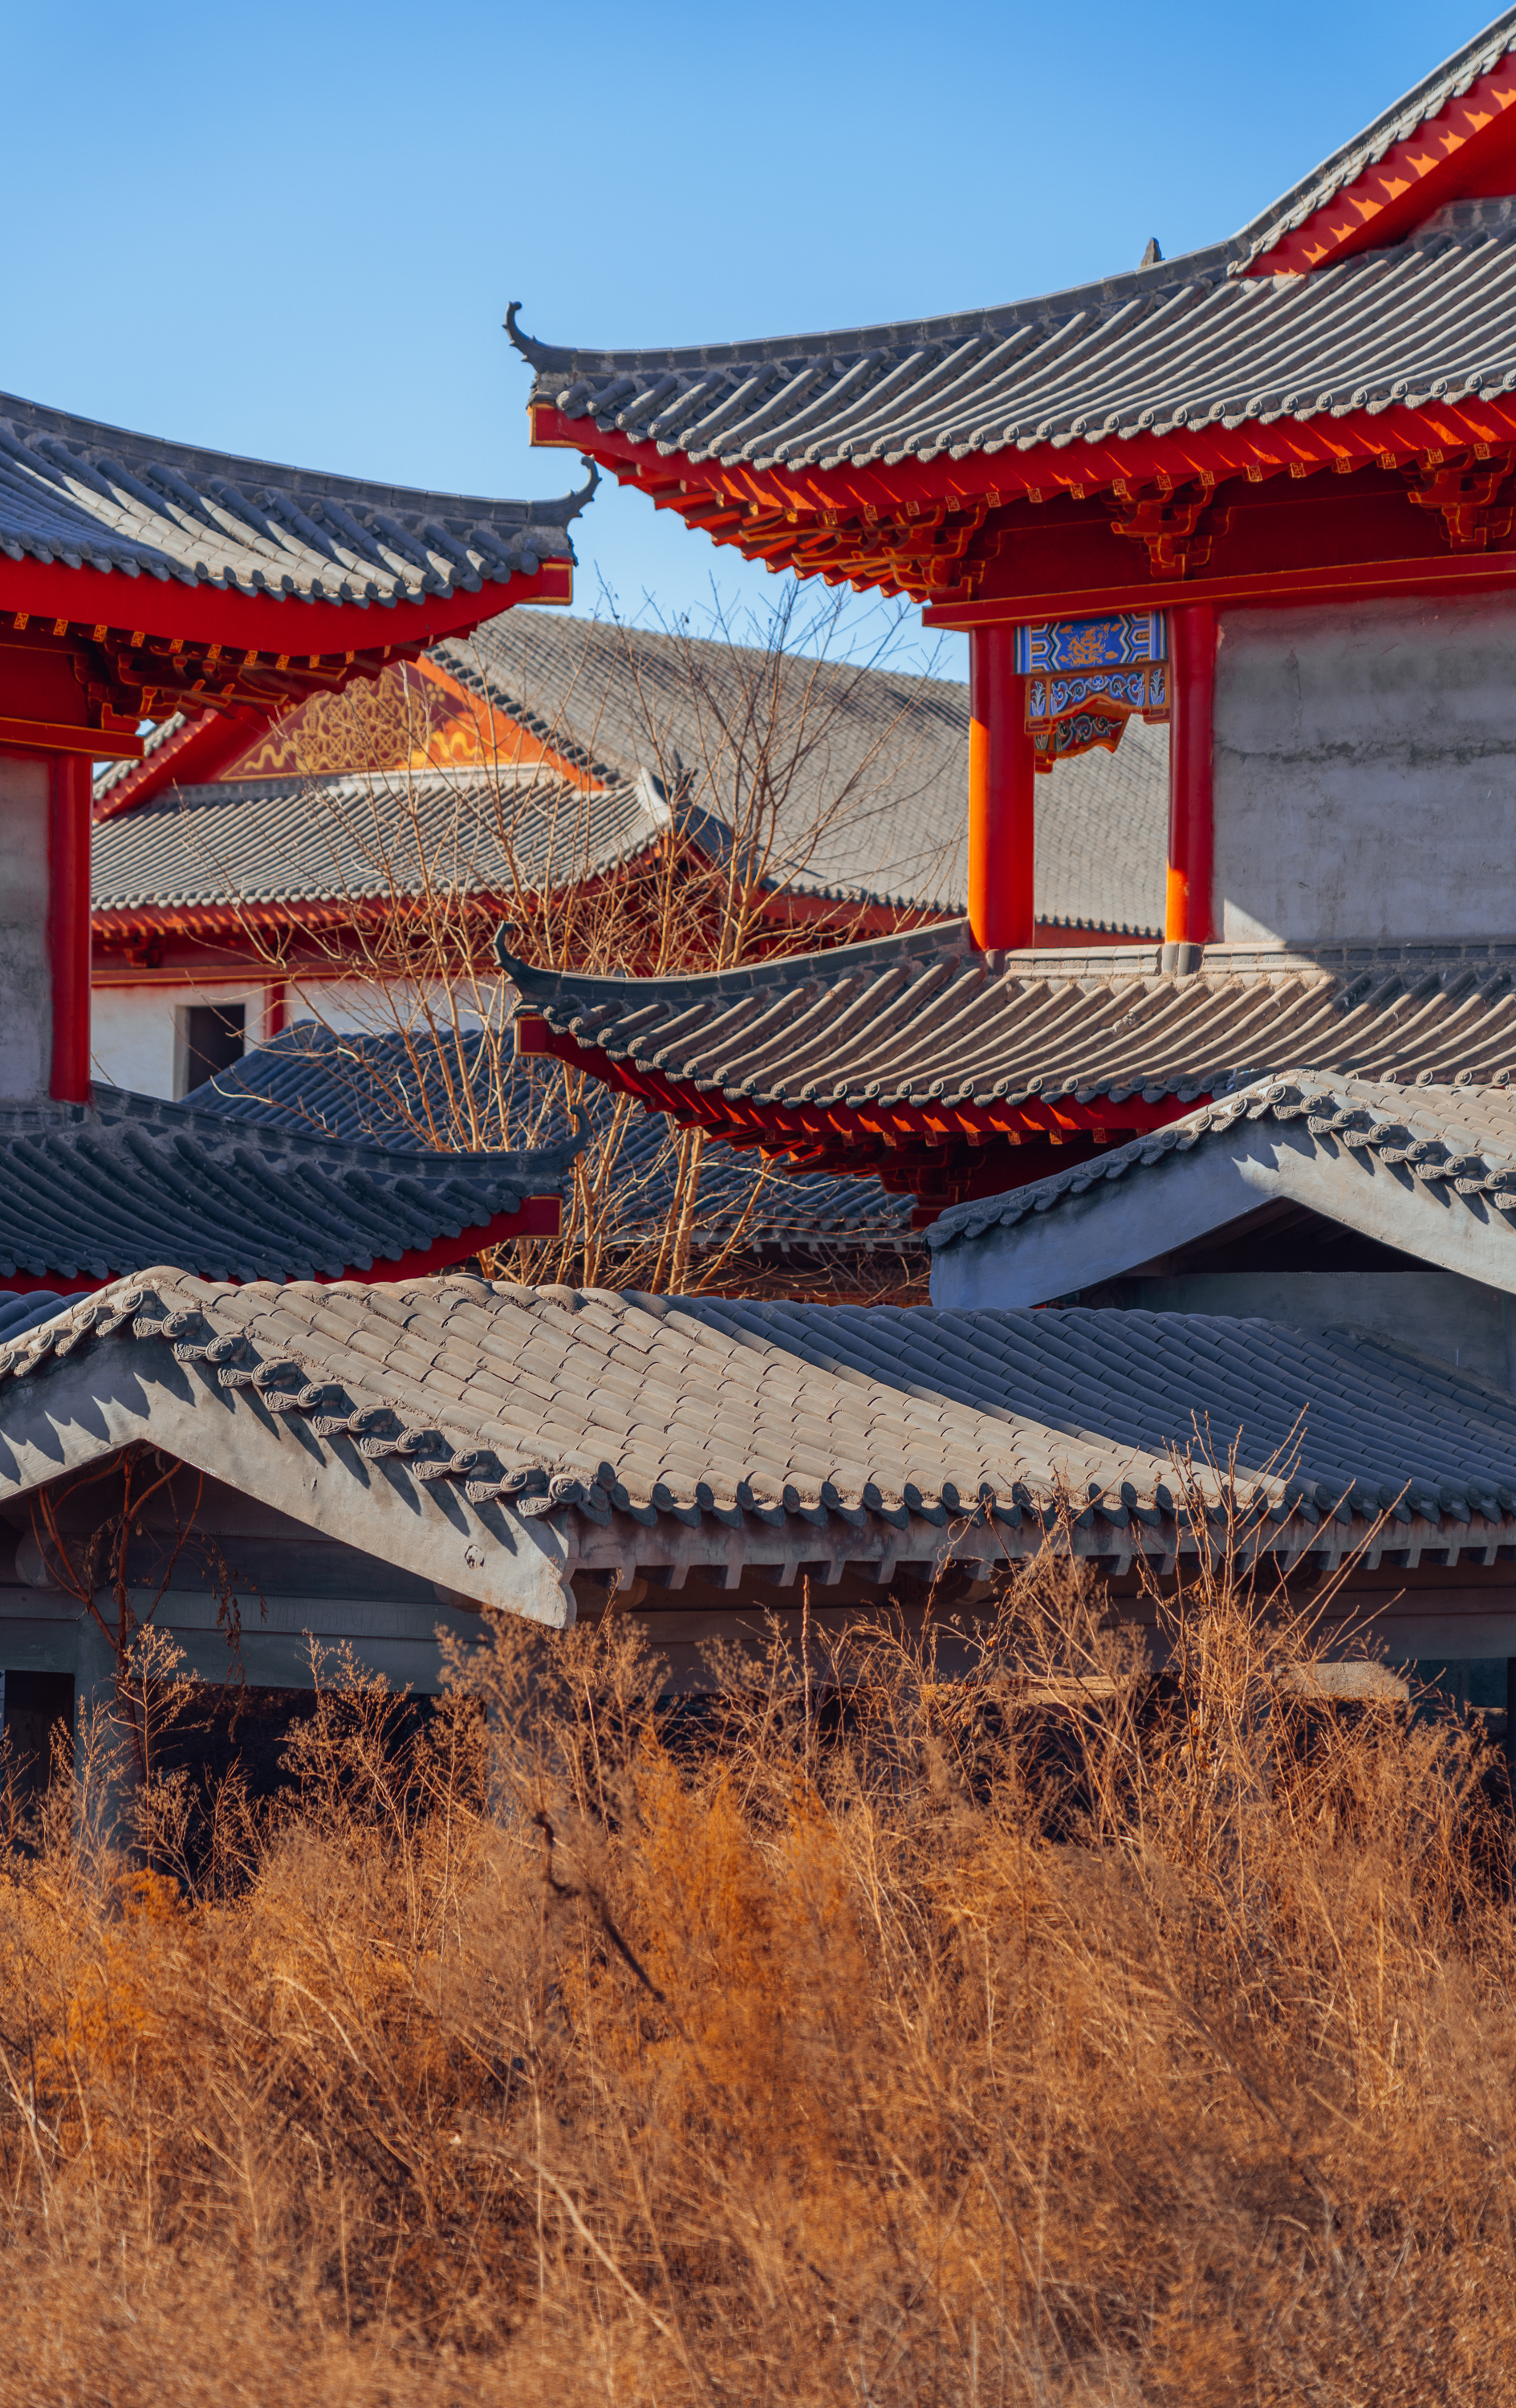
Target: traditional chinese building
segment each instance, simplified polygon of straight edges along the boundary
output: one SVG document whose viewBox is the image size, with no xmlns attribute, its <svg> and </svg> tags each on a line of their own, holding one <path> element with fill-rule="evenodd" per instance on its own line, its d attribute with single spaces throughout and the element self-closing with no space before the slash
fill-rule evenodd
<svg viewBox="0 0 1516 2408">
<path fill-rule="evenodd" d="M 223 1278 L 370 1276 L 377 1260 L 419 1270 L 465 1258 L 481 1245 L 555 1225 L 567 1155 L 470 1160 L 415 1153 L 408 1163 L 308 1137 L 228 1139 L 225 1123 L 91 1085 L 91 764 L 143 762 L 150 749 L 142 724 L 191 713 L 177 757 L 207 775 L 315 696 L 329 697 L 478 624 L 517 598 L 569 600 L 573 556 L 567 528 L 584 495 L 542 504 L 482 501 L 376 486 L 163 443 L 8 398 L 0 403 L 0 1120 L 6 1168 L 0 1275 L 12 1288 L 91 1289 L 162 1251 Z"/>
<path fill-rule="evenodd" d="M 928 624 L 969 633 L 974 702 L 966 755 L 967 912 L 960 922 L 734 978 L 624 984 L 524 976 L 525 1042 L 579 1062 L 721 1140 L 780 1150 L 804 1168 L 863 1155 L 932 1215 L 1147 1137 L 1252 1074 L 1309 1066 L 1329 1076 L 1483 1078 L 1504 1068 L 1516 792 L 1516 65 L 1511 11 L 1229 240 L 1073 291 L 951 319 L 683 351 L 601 353 L 515 337 L 536 367 L 531 414 L 538 441 L 575 446 L 652 501 L 754 559 L 920 600 Z M 1162 710 L 1170 726 L 1170 804 L 1161 950 L 1048 953 L 1033 942 L 1035 830 L 1077 749 Z"/>
<path fill-rule="evenodd" d="M 400 968 L 397 922 L 436 909 L 437 885 L 456 882 L 466 978 L 498 989 L 492 938 L 529 897 L 557 956 L 590 953 L 612 899 L 618 968 L 666 957 L 672 915 L 694 959 L 719 958 L 734 864 L 748 855 L 746 953 L 775 953 L 961 916 L 967 890 L 962 764 L 969 723 L 967 689 L 954 681 L 514 608 L 337 695 L 319 694 L 250 742 L 212 781 L 198 775 L 189 723 L 164 722 L 140 761 L 116 764 L 95 781 L 93 938 L 96 1075 L 172 1097 L 305 1014 L 356 1033 L 393 1022 L 375 986 Z M 1036 867 L 1039 941 L 1051 947 L 1157 939 L 1166 804 L 1166 736 L 1137 722 L 1117 755 L 1091 748 L 1059 772 L 1054 808 L 1041 813 Z M 772 818 L 751 799 L 765 781 L 780 795 Z"/>
<path fill-rule="evenodd" d="M 1488 1368 L 1436 1359 L 1412 1337 L 1164 1306 L 1176 1254 L 1262 1209 L 1280 1244 L 1329 1231 L 1514 1294 L 1501 1071 L 1516 1068 L 1509 860 L 1516 625 L 1502 587 L 1516 561 L 1502 488 L 1516 455 L 1516 82 L 1514 11 L 1238 236 L 1192 259 L 980 317 L 679 353 L 535 352 L 538 436 L 575 446 L 749 555 L 911 595 L 972 638 L 965 912 L 954 920 L 698 978 L 588 980 L 503 962 L 522 991 L 524 1054 L 551 1052 L 722 1141 L 880 1177 L 917 1199 L 960 1300 L 906 1312 L 508 1286 L 459 1274 L 383 1284 L 206 1281 L 167 1264 L 0 1326 L 0 1510 L 19 1537 L 0 1601 L 7 1659 L 91 1686 L 107 1659 L 27 1516 L 42 1502 L 65 1538 L 85 1480 L 121 1482 L 144 1446 L 204 1482 L 212 1527 L 255 1565 L 268 1615 L 249 1639 L 250 1678 L 293 1679 L 303 1633 L 355 1632 L 365 1659 L 427 1687 L 436 1679 L 436 1627 L 501 1607 L 554 1628 L 619 1599 L 694 1679 L 697 1642 L 778 1605 L 841 1616 L 890 1596 L 922 1617 L 1054 1541 L 1094 1560 L 1137 1612 L 1139 1556 L 1161 1580 L 1220 1544 L 1229 1502 L 1214 1468 L 1186 1492 L 1173 1460 L 1199 1428 L 1235 1467 L 1242 1539 L 1307 1597 L 1356 1550 L 1338 1606 L 1404 1658 L 1501 1668 L 1516 1651 L 1516 1398 Z M 1171 796 L 1161 942 L 1036 948 L 1036 827 L 1077 764 L 1168 714 Z M 201 1670 L 225 1656 L 204 1579 L 172 1567 L 163 1616 Z M 168 1491 L 135 1541 L 162 1557 L 181 1508 Z M 1131 1197 L 1129 1226 L 1104 1240 L 1106 1199 Z M 1090 1281 L 1139 1293 L 1055 1303 Z"/>
</svg>

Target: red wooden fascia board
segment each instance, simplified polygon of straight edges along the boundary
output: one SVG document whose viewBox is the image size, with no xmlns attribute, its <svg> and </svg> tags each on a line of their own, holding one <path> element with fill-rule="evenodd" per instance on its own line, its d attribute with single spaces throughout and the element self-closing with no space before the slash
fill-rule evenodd
<svg viewBox="0 0 1516 2408">
<path fill-rule="evenodd" d="M 437 1239 L 431 1247 L 410 1249 L 397 1256 L 375 1261 L 367 1269 L 350 1267 L 332 1275 L 319 1275 L 319 1284 L 340 1281 L 363 1283 L 396 1283 L 437 1274 L 468 1260 L 487 1248 L 524 1239 L 557 1237 L 561 1227 L 561 1197 L 555 1195 L 524 1198 L 519 1212 L 493 1215 L 486 1223 L 462 1230 L 456 1237 Z M 0 1283 L 8 1293 L 32 1294 L 48 1291 L 70 1297 L 100 1292 L 122 1275 L 114 1273 L 103 1278 L 44 1273 L 3 1276 Z M 233 1278 L 224 1284 L 242 1284 Z"/>
<path fill-rule="evenodd" d="M 1516 153 L 1516 59 L 1509 55 L 1478 80 L 1322 205 L 1301 226 L 1286 231 L 1241 272 L 1251 276 L 1309 272 L 1365 250 L 1394 242 L 1441 207 L 1454 200 L 1509 192 Z"/>
<path fill-rule="evenodd" d="M 140 576 L 0 556 L 0 610 L 81 626 L 100 624 L 115 632 L 132 632 L 295 657 L 352 652 L 371 652 L 401 643 L 429 645 L 447 636 L 465 633 L 516 603 L 568 603 L 572 597 L 572 566 L 565 561 L 543 562 L 536 578 L 512 577 L 508 585 L 486 582 L 477 594 L 465 592 L 393 605 L 304 601 Z"/>
<path fill-rule="evenodd" d="M 1282 418 L 1266 427 L 1253 421 L 1228 431 L 1221 423 L 1123 440 L 1114 437 L 968 454 L 964 460 L 906 461 L 893 466 L 755 469 L 747 464 L 658 457 L 656 447 L 537 405 L 533 413 L 535 441 L 574 445 L 629 484 L 664 493 L 661 506 L 679 508 L 679 488 L 693 500 L 726 491 L 811 521 L 831 517 L 903 522 L 931 507 L 992 508 L 1024 499 L 1085 498 L 1122 484 L 1137 491 L 1166 476 L 1174 482 L 1268 477 L 1420 458 L 1432 451 L 1453 452 L 1516 443 L 1516 395 L 1489 400 L 1472 396 L 1457 403 L 1394 404 L 1381 411 L 1321 412 L 1308 422 Z"/>
</svg>

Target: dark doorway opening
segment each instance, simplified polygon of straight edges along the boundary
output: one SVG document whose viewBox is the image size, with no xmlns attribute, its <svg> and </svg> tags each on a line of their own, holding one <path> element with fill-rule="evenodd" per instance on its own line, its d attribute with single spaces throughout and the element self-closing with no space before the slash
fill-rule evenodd
<svg viewBox="0 0 1516 2408">
<path fill-rule="evenodd" d="M 189 1006 L 184 1012 L 184 1080 L 181 1093 L 186 1095 L 242 1059 L 246 1049 L 246 1004 Z"/>
</svg>

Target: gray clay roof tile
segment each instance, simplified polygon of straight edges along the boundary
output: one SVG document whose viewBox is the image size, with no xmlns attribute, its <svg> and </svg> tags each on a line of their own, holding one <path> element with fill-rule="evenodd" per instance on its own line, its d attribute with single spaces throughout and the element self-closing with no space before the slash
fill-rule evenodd
<svg viewBox="0 0 1516 2408">
<path fill-rule="evenodd" d="M 1263 1073 L 1309 1062 L 1323 1077 L 1396 1082 L 1403 1115 L 1424 1086 L 1491 1085 L 1516 1067 L 1516 943 L 1505 939 L 1420 946 L 1207 947 L 1199 969 L 1186 977 L 1160 977 L 1158 949 L 1134 946 L 970 954 L 964 923 L 953 923 L 756 966 L 737 981 L 724 971 L 659 980 L 622 980 L 534 968 L 503 955 L 526 1010 L 560 1030 L 593 1010 L 604 1051 L 659 1058 L 669 1078 L 696 1083 L 707 1075 L 712 1028 L 718 1025 L 728 1081 L 761 1104 L 800 1105 L 818 1060 L 826 1062 L 828 1100 L 860 1105 L 882 1095 L 922 1103 L 944 1093 L 1016 1103 L 1030 1096 L 1200 1097 Z M 852 1010 L 861 986 L 908 966 L 926 974 L 897 984 L 889 1002 L 858 1025 Z M 951 1013 L 942 1010 L 943 977 L 951 969 L 956 990 Z"/>
<path fill-rule="evenodd" d="M 525 1197 L 557 1194 L 571 1166 L 576 1145 L 477 1154 L 390 1150 L 293 1131 L 241 1130 L 217 1114 L 96 1087 L 90 1105 L 46 1104 L 0 1108 L 0 1141 L 7 1175 L 0 1196 L 0 1276 L 109 1279 L 171 1246 L 206 1276 L 222 1279 L 327 1278 L 420 1250 L 519 1210 Z"/>
<path fill-rule="evenodd" d="M 9 556 L 117 572 L 125 583 L 141 576 L 293 599 L 385 604 L 518 582 L 527 592 L 544 560 L 573 560 L 567 527 L 594 489 L 549 502 L 502 501 L 396 488 L 164 442 L 0 394 L 0 549 Z"/>
</svg>

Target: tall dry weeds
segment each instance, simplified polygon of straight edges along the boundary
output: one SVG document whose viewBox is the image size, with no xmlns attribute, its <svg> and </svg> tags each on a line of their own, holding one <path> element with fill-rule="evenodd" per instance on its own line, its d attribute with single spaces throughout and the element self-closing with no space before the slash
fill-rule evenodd
<svg viewBox="0 0 1516 2408">
<path fill-rule="evenodd" d="M 1511 1914 L 1505 1822 L 1475 1740 L 1384 1706 L 1324 1713 L 1290 1682 L 1309 1634 L 1223 1581 L 1170 1608 L 1164 1679 L 1079 1567 L 1050 1557 L 1006 1584 L 967 1680 L 940 1679 L 930 1642 L 887 1623 L 799 1657 L 777 1637 L 760 1665 L 726 1658 L 712 1699 L 671 1716 L 635 1625 L 614 1619 L 546 1643 L 501 1624 L 423 1727 L 341 1667 L 293 1744 L 299 1786 L 257 1809 L 231 1784 L 209 1850 L 172 1870 L 183 1820 L 138 1829 L 130 1861 L 96 1839 L 88 1799 L 59 1784 L 7 1872 L 0 1938 L 0 2162 L 5 2186 L 0 2401 L 20 2402 L 430 2401 L 926 2403 L 1506 2401 L 1516 2391 Z"/>
</svg>

